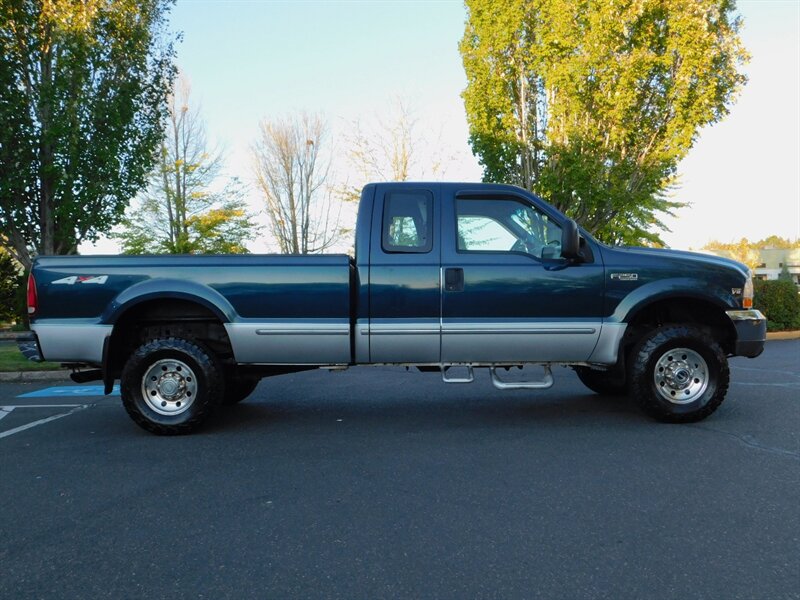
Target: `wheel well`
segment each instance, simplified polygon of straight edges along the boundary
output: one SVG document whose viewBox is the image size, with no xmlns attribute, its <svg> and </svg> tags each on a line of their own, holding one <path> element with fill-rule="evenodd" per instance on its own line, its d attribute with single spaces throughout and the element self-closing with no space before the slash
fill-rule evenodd
<svg viewBox="0 0 800 600">
<path fill-rule="evenodd" d="M 629 322 L 623 342 L 624 354 L 640 339 L 642 334 L 662 325 L 680 323 L 697 325 L 708 331 L 720 344 L 726 354 L 733 354 L 736 337 L 735 328 L 723 309 L 711 302 L 693 298 L 671 298 L 657 301 L 644 307 L 633 315 Z"/>
<path fill-rule="evenodd" d="M 225 364 L 232 364 L 234 360 L 231 343 L 226 330 L 220 318 L 206 307 L 190 300 L 172 299 L 157 299 L 143 302 L 132 307 L 122 314 L 115 324 L 108 343 L 106 363 L 106 378 L 118 378 L 127 359 L 132 351 L 148 339 L 156 337 L 182 337 L 200 341 L 215 354 Z"/>
</svg>

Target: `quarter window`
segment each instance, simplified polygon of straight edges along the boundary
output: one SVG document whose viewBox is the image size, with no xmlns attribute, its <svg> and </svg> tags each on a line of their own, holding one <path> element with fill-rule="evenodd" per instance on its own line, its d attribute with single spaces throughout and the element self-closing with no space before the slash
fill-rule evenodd
<svg viewBox="0 0 800 600">
<path fill-rule="evenodd" d="M 425 191 L 407 191 L 388 193 L 384 205 L 382 245 L 385 252 L 426 253 L 432 249 L 432 214 L 433 202 L 432 193 Z"/>
</svg>

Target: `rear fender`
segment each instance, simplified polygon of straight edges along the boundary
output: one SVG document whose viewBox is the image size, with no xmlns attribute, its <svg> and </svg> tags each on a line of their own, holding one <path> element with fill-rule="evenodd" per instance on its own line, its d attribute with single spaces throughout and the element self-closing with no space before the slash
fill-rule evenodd
<svg viewBox="0 0 800 600">
<path fill-rule="evenodd" d="M 235 320 L 236 312 L 228 300 L 217 291 L 206 285 L 186 280 L 163 278 L 158 278 L 147 280 L 136 284 L 121 292 L 108 306 L 101 317 L 100 323 L 114 325 L 124 313 L 142 302 L 161 299 L 178 299 L 194 302 L 208 309 L 219 318 L 222 323 L 228 323 Z"/>
</svg>

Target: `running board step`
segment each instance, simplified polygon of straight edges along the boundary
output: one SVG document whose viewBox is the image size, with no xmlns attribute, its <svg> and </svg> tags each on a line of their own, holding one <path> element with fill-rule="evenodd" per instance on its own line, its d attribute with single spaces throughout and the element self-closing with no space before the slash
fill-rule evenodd
<svg viewBox="0 0 800 600">
<path fill-rule="evenodd" d="M 441 368 L 442 379 L 444 383 L 472 383 L 474 380 L 474 369 L 472 365 L 464 365 L 463 367 L 467 369 L 467 376 L 460 378 L 451 378 L 447 376 L 447 371 L 455 366 L 444 366 L 444 364 Z M 456 368 L 461 367 L 461 365 L 455 365 Z"/>
<path fill-rule="evenodd" d="M 543 365 L 544 371 L 543 379 L 539 381 L 530 381 L 508 382 L 500 379 L 496 371 L 497 367 L 491 367 L 490 370 L 492 383 L 495 388 L 502 390 L 525 389 L 547 389 L 553 386 L 554 380 L 551 371 L 550 364 Z"/>
</svg>

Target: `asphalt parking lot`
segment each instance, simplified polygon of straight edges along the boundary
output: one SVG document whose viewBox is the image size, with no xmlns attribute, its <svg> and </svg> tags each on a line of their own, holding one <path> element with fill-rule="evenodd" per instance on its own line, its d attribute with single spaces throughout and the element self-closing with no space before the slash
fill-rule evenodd
<svg viewBox="0 0 800 600">
<path fill-rule="evenodd" d="M 128 419 L 117 398 L 87 395 L 94 388 L 63 383 L 0 384 L 0 441 L 2 500 L 0 515 L 0 598 L 192 597 L 197 598 L 800 598 L 800 341 L 772 341 L 758 360 L 733 359 L 732 384 L 726 403 L 707 421 L 693 425 L 662 425 L 646 419 L 625 399 L 603 399 L 585 390 L 571 371 L 556 369 L 556 386 L 544 392 L 501 392 L 493 389 L 485 372 L 473 385 L 443 385 L 437 376 L 390 368 L 361 368 L 341 373 L 309 372 L 264 380 L 248 401 L 221 412 L 212 424 L 191 437 L 160 438 L 143 432 Z M 41 389 L 68 386 L 63 396 Z"/>
</svg>

